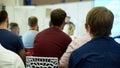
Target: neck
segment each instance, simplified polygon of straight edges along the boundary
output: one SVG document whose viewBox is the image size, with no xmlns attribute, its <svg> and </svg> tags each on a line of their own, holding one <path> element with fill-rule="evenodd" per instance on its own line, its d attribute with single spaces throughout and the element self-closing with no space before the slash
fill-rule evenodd
<svg viewBox="0 0 120 68">
<path fill-rule="evenodd" d="M 37 27 L 30 27 L 30 30 L 34 30 L 37 31 Z"/>
<path fill-rule="evenodd" d="M 61 30 L 63 30 L 65 24 L 63 24 L 59 26 L 53 26 L 56 27 Z"/>
<path fill-rule="evenodd" d="M 61 30 L 62 30 L 62 27 L 58 26 L 53 26 L 55 27 Z"/>
<path fill-rule="evenodd" d="M 7 29 L 7 23 L 4 22 L 0 24 L 0 29 Z"/>
</svg>

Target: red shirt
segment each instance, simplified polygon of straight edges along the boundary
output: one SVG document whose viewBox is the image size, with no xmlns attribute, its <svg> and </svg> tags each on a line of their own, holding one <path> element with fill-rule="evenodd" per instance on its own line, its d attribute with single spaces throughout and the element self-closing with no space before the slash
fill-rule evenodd
<svg viewBox="0 0 120 68">
<path fill-rule="evenodd" d="M 35 39 L 33 51 L 34 51 L 34 55 L 33 53 L 34 56 L 47 57 L 58 57 L 59 60 L 60 58 L 66 50 L 67 47 L 71 41 L 71 38 L 69 36 L 59 29 L 55 27 L 50 27 L 52 28 L 49 28 L 39 33 L 38 34 Z"/>
</svg>

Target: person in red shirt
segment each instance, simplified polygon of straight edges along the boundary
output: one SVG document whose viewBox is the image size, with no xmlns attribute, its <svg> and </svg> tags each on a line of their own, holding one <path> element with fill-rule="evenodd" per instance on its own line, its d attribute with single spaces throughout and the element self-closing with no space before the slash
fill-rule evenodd
<svg viewBox="0 0 120 68">
<path fill-rule="evenodd" d="M 41 32 L 38 33 L 36 37 L 34 42 L 34 46 L 33 50 L 34 52 L 33 56 L 48 57 L 57 57 L 59 60 L 60 58 L 66 50 L 67 47 L 71 41 L 71 38 L 66 34 L 62 31 L 63 27 L 64 27 L 65 23 L 66 12 L 64 10 L 60 9 L 56 9 L 52 11 L 50 17 L 50 23 L 52 26 L 46 29 Z"/>
</svg>

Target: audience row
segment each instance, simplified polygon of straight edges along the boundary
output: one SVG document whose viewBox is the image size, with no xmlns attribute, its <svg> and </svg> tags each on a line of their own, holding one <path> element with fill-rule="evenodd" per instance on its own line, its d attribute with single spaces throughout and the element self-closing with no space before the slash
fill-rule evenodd
<svg viewBox="0 0 120 68">
<path fill-rule="evenodd" d="M 48 57 L 57 57 L 59 62 L 59 67 L 62 68 L 120 68 L 120 64 L 119 66 L 120 60 L 119 61 L 120 55 L 120 44 L 115 41 L 114 38 L 110 37 L 111 31 L 113 25 L 114 17 L 113 13 L 108 9 L 104 7 L 100 6 L 102 7 L 95 7 L 90 10 L 87 15 L 86 20 L 85 26 L 87 33 L 86 35 L 81 37 L 74 40 L 72 40 L 70 36 L 62 31 L 65 25 L 66 25 L 65 20 L 65 19 L 67 15 L 65 11 L 61 9 L 56 9 L 51 12 L 50 17 L 50 23 L 49 21 L 50 27 L 40 32 L 38 30 L 39 28 L 38 23 L 38 19 L 34 16 L 29 17 L 28 20 L 29 31 L 28 31 L 21 36 L 19 36 L 19 28 L 18 24 L 14 22 L 10 23 L 11 24 L 8 23 L 9 21 L 8 15 L 6 11 L 4 10 L 0 10 L 0 55 L 1 53 L 0 58 L 2 58 L 0 61 L 1 64 L 0 65 L 1 68 L 25 68 L 26 56 Z"/>
</svg>

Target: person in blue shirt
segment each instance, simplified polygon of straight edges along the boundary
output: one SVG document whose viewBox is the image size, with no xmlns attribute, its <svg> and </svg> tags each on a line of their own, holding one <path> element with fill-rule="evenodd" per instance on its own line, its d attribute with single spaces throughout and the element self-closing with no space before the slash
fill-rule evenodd
<svg viewBox="0 0 120 68">
<path fill-rule="evenodd" d="M 104 7 L 100 6 L 102 7 L 95 7 L 88 12 L 86 19 L 86 25 L 85 23 L 86 29 L 89 33 L 92 38 L 92 39 L 81 47 L 76 50 L 73 52 L 72 53 L 69 60 L 69 68 L 120 68 L 120 44 L 119 44 L 115 41 L 114 40 L 111 36 L 110 38 L 109 36 L 111 34 L 111 30 L 113 25 L 114 17 L 113 13 L 108 9 Z"/>
<path fill-rule="evenodd" d="M 17 35 L 9 31 L 8 30 L 7 26 L 8 28 L 8 15 L 6 11 L 4 10 L 0 10 L 0 42 L 3 47 L 16 53 L 23 59 L 24 62 L 25 60 L 26 53 L 21 39 L 18 35 Z"/>
<path fill-rule="evenodd" d="M 28 31 L 24 34 L 22 36 L 22 40 L 27 53 L 29 54 L 27 55 L 32 55 L 33 53 L 33 48 L 34 40 L 36 36 L 38 33 L 38 21 L 37 17 L 33 16 L 30 16 L 28 19 L 28 21 L 29 31 Z"/>
</svg>

